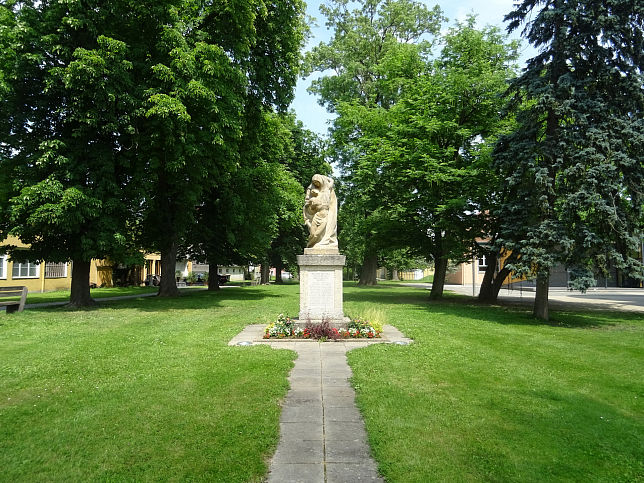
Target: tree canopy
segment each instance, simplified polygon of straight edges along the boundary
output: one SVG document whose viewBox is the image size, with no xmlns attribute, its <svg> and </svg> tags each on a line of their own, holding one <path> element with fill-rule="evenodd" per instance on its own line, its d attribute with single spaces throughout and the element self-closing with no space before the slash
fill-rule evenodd
<svg viewBox="0 0 644 483">
<path fill-rule="evenodd" d="M 174 277 L 177 247 L 195 220 L 196 210 L 204 196 L 231 177 L 240 166 L 242 132 L 257 124 L 273 109 L 285 110 L 292 97 L 305 30 L 303 19 L 304 4 L 299 0 L 280 2 L 220 0 L 166 0 L 151 2 L 120 1 L 90 9 L 83 2 L 11 1 L 0 6 L 0 73 L 0 90 L 3 96 L 0 147 L 0 235 L 15 234 L 32 247 L 21 255 L 56 261 L 74 260 L 72 303 L 89 304 L 89 260 L 107 257 L 120 260 L 140 246 L 162 252 L 162 282 L 160 294 L 176 294 Z"/>
<path fill-rule="evenodd" d="M 321 43 L 308 54 L 306 60 L 310 70 L 323 72 L 322 76 L 313 82 L 310 90 L 320 96 L 319 102 L 330 111 L 340 114 L 334 123 L 331 152 L 343 171 L 344 181 L 342 206 L 349 214 L 357 235 L 345 240 L 356 247 L 350 247 L 349 251 L 363 256 L 360 284 L 374 284 L 380 245 L 375 226 L 380 222 L 378 215 L 379 198 L 373 188 L 377 185 L 378 173 L 372 169 L 368 175 L 359 180 L 352 178 L 370 168 L 361 164 L 370 163 L 360 155 L 354 142 L 361 134 L 348 112 L 351 106 L 369 109 L 388 109 L 398 97 L 402 79 L 415 76 L 432 46 L 433 38 L 439 31 L 443 17 L 439 7 L 427 8 L 424 4 L 410 0 L 360 0 L 355 6 L 344 0 L 333 0 L 320 8 L 327 19 L 327 26 L 334 29 L 334 37 L 327 43 Z M 365 111 L 364 115 L 375 123 L 379 114 Z"/>
<path fill-rule="evenodd" d="M 517 129 L 500 140 L 496 153 L 496 166 L 511 194 L 499 211 L 504 221 L 499 243 L 522 256 L 511 265 L 515 272 L 537 276 L 537 291 L 534 313 L 538 318 L 548 319 L 548 282 L 550 270 L 557 264 L 564 264 L 569 270 L 571 287 L 584 289 L 591 285 L 597 272 L 606 272 L 609 265 L 641 279 L 644 274 L 641 263 L 635 258 L 641 239 L 644 175 L 643 68 L 644 8 L 639 2 L 586 0 L 572 2 L 560 0 L 549 1 L 525 0 L 508 17 L 510 31 L 525 25 L 523 35 L 541 51 L 528 62 L 523 74 L 514 81 L 512 88 L 515 103 L 524 102 L 517 115 Z"/>
</svg>

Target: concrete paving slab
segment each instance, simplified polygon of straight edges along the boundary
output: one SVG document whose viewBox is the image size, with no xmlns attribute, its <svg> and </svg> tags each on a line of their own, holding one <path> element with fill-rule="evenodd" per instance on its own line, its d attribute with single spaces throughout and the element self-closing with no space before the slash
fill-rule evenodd
<svg viewBox="0 0 644 483">
<path fill-rule="evenodd" d="M 272 461 L 274 465 L 279 464 L 322 464 L 324 461 L 324 445 L 323 441 L 283 441 L 280 445 L 274 456 Z"/>
<path fill-rule="evenodd" d="M 268 483 L 316 483 L 325 481 L 325 473 L 324 466 L 321 462 L 320 464 L 278 464 L 271 468 L 268 478 Z"/>
<path fill-rule="evenodd" d="M 348 381 L 349 374 L 346 376 L 342 376 L 338 377 L 336 376 L 328 377 L 322 376 L 322 385 L 325 387 L 342 387 L 351 388 L 351 387 Z"/>
<path fill-rule="evenodd" d="M 324 401 L 324 406 L 326 409 L 330 408 L 349 407 L 354 407 L 355 403 L 355 395 L 349 396 L 325 396 Z"/>
<path fill-rule="evenodd" d="M 284 403 L 284 406 L 302 406 L 309 405 L 313 404 L 322 406 L 322 394 L 310 391 L 300 390 L 294 390 L 288 393 L 287 397 Z"/>
<path fill-rule="evenodd" d="M 367 482 L 385 482 L 378 474 L 377 471 L 373 466 L 366 463 L 332 463 L 326 462 L 326 483 L 344 483 Z"/>
<path fill-rule="evenodd" d="M 324 366 L 321 361 L 313 360 L 305 362 L 303 359 L 302 361 L 298 361 L 297 367 L 294 367 L 292 370 L 291 375 L 295 375 L 298 374 L 303 375 L 315 372 L 319 374 Z"/>
<path fill-rule="evenodd" d="M 314 424 L 306 422 L 282 422 L 280 425 L 280 441 L 324 441 L 323 432 L 323 428 L 322 424 Z"/>
<path fill-rule="evenodd" d="M 348 365 L 345 361 L 343 364 L 321 364 L 320 369 L 324 371 L 326 377 L 343 376 L 347 377 L 352 374 L 350 369 Z"/>
<path fill-rule="evenodd" d="M 322 391 L 325 400 L 327 397 L 331 398 L 341 396 L 354 396 L 355 393 L 352 387 L 347 387 L 323 386 Z"/>
<path fill-rule="evenodd" d="M 338 422 L 342 421 L 347 422 L 362 422 L 361 414 L 355 406 L 351 407 L 325 407 L 324 414 L 324 419 L 325 425 L 331 422 Z"/>
<path fill-rule="evenodd" d="M 283 407 L 279 422 L 297 422 L 314 423 L 320 425 L 323 423 L 323 415 L 322 404 L 318 405 L 292 406 Z"/>
<path fill-rule="evenodd" d="M 320 387 L 322 380 L 321 375 L 312 375 L 299 375 L 295 376 L 291 375 L 288 379 L 292 387 Z"/>
<path fill-rule="evenodd" d="M 345 441 L 334 441 L 333 445 L 327 445 L 325 459 L 327 463 L 362 463 L 370 459 L 370 448 L 365 442 Z"/>
<path fill-rule="evenodd" d="M 367 441 L 367 435 L 362 421 L 357 422 L 335 421 L 325 421 L 325 441 L 353 441 L 358 442 L 363 441 Z"/>
</svg>

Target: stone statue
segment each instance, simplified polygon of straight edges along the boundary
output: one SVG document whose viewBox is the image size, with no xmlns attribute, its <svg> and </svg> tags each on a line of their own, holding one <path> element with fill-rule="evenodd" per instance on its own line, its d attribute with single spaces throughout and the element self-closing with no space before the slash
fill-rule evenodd
<svg viewBox="0 0 644 483">
<path fill-rule="evenodd" d="M 307 189 L 305 203 L 303 210 L 305 221 L 309 231 L 309 235 L 307 248 L 338 248 L 337 233 L 337 200 L 334 189 L 334 181 L 329 177 L 317 174 L 312 177 L 312 181 Z"/>
</svg>

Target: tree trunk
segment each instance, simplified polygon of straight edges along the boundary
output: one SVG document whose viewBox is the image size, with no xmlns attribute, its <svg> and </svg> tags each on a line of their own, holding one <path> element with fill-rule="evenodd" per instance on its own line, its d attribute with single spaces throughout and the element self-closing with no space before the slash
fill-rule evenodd
<svg viewBox="0 0 644 483">
<path fill-rule="evenodd" d="M 432 286 L 430 293 L 430 299 L 435 300 L 441 298 L 443 294 L 447 270 L 448 262 L 447 258 L 443 256 L 435 256 L 434 259 L 435 267 L 435 271 Z"/>
<path fill-rule="evenodd" d="M 549 321 L 549 309 L 548 305 L 549 285 L 549 270 L 545 271 L 547 272 L 539 271 L 537 276 L 536 291 L 533 311 L 533 315 L 538 318 L 545 321 Z"/>
<path fill-rule="evenodd" d="M 208 291 L 216 291 L 220 290 L 219 284 L 218 271 L 218 264 L 209 262 L 208 288 Z"/>
<path fill-rule="evenodd" d="M 480 290 L 478 300 L 483 303 L 494 303 L 498 300 L 498 295 L 505 279 L 510 275 L 511 271 L 509 268 L 503 267 L 497 274 L 496 270 L 498 262 L 499 252 L 493 252 L 486 255 L 488 259 L 488 264 Z M 507 265 L 509 258 L 506 261 L 505 265 Z"/>
<path fill-rule="evenodd" d="M 488 265 L 484 274 L 483 280 L 481 284 L 478 298 L 479 302 L 493 302 L 496 300 L 493 296 L 493 286 L 495 271 L 496 273 L 497 256 L 497 252 L 485 253 L 488 263 Z"/>
<path fill-rule="evenodd" d="M 502 287 L 503 283 L 506 279 L 511 273 L 510 269 L 505 267 L 500 270 L 495 279 L 493 283 L 492 292 L 493 299 L 492 300 L 494 303 L 498 298 L 499 292 Z"/>
<path fill-rule="evenodd" d="M 372 286 L 377 284 L 377 262 L 378 260 L 377 253 L 370 253 L 365 255 L 362 267 L 358 284 L 360 286 Z"/>
<path fill-rule="evenodd" d="M 496 262 L 498 254 L 494 253 L 494 254 L 487 255 L 489 261 L 480 290 L 478 298 L 479 302 L 486 303 L 495 303 L 498 299 L 498 295 L 506 278 L 510 275 L 511 270 L 505 267 L 495 274 L 496 268 Z"/>
<path fill-rule="evenodd" d="M 264 285 L 265 284 L 269 284 L 270 280 L 270 266 L 268 260 L 265 260 L 261 265 L 261 276 L 260 283 Z"/>
<path fill-rule="evenodd" d="M 282 275 L 283 264 L 281 260 L 277 260 L 275 264 L 276 275 L 275 276 L 275 282 L 278 284 L 283 284 Z"/>
<path fill-rule="evenodd" d="M 392 276 L 391 280 L 394 281 L 399 281 L 398 269 L 394 268 L 393 270 L 392 268 Z"/>
<path fill-rule="evenodd" d="M 95 305 L 96 303 L 92 298 L 90 294 L 90 268 L 91 262 L 82 260 L 74 259 L 72 265 L 72 272 L 71 289 L 69 306 L 74 307 L 87 307 Z"/>
<path fill-rule="evenodd" d="M 161 251 L 161 278 L 158 295 L 162 297 L 172 297 L 180 295 L 176 283 L 175 273 L 176 271 L 177 245 L 176 241 L 172 241 L 166 248 Z"/>
</svg>

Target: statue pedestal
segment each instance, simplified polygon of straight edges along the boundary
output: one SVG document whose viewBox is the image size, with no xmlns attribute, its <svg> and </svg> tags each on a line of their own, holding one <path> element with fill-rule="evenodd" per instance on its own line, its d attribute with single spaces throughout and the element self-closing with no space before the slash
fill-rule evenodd
<svg viewBox="0 0 644 483">
<path fill-rule="evenodd" d="M 326 320 L 335 328 L 347 327 L 348 319 L 344 317 L 343 308 L 342 275 L 342 270 L 345 264 L 345 256 L 339 254 L 338 248 L 306 248 L 303 255 L 299 255 L 297 259 L 300 270 L 300 308 L 298 325 L 304 326 L 309 322 L 316 324 Z"/>
</svg>

